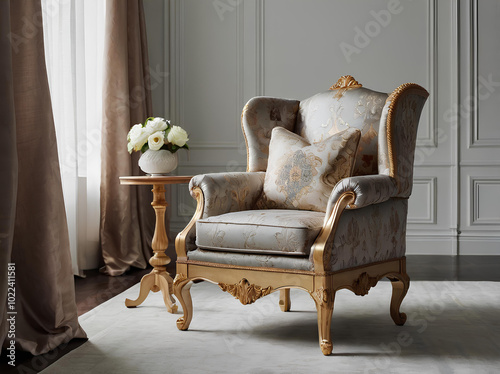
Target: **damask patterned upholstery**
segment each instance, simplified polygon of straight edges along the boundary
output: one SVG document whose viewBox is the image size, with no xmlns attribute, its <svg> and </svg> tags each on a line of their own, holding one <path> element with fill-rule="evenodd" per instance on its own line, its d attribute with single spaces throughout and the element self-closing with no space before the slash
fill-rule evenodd
<svg viewBox="0 0 500 374">
<path fill-rule="evenodd" d="M 204 194 L 204 208 L 202 217 L 204 218 L 226 213 L 252 209 L 256 204 L 257 200 L 262 193 L 265 173 L 261 172 L 235 172 L 231 173 L 213 173 L 194 176 L 191 180 L 189 185 L 189 189 L 194 199 L 195 197 L 193 193 L 195 187 L 201 188 Z M 196 225 L 187 232 L 186 246 L 188 251 L 196 249 Z"/>
<path fill-rule="evenodd" d="M 406 239 L 407 199 L 391 199 L 385 202 L 369 205 L 361 209 L 351 210 L 345 210 L 340 219 L 335 235 L 327 243 L 327 253 L 331 253 L 328 271 L 335 271 L 401 257 L 405 255 Z"/>
<path fill-rule="evenodd" d="M 300 102 L 297 100 L 292 100 L 264 97 L 256 97 L 251 99 L 244 107 L 242 113 L 241 123 L 245 137 L 247 148 L 247 171 L 253 172 L 260 171 L 266 171 L 269 152 L 269 144 L 273 128 L 279 126 L 291 131 L 294 131 Z"/>
<path fill-rule="evenodd" d="M 269 161 L 265 177 L 263 194 L 257 203 L 257 207 L 262 208 L 292 209 L 311 210 L 324 212 L 330 193 L 337 182 L 344 178 L 351 176 L 360 137 L 360 131 L 355 128 L 349 128 L 332 135 L 321 141 L 310 144 L 309 142 L 299 135 L 277 126 L 272 132 L 269 154 Z"/>
<path fill-rule="evenodd" d="M 259 197 L 262 193 L 265 173 L 261 172 L 250 173 L 248 172 L 228 172 L 226 173 L 214 173 L 198 175 L 193 177 L 190 182 L 189 188 L 192 194 L 194 187 L 199 187 L 203 190 L 205 201 L 203 218 L 231 212 L 253 209 Z"/>
<path fill-rule="evenodd" d="M 380 126 L 381 130 L 379 138 L 379 173 L 389 175 L 396 180 L 398 187 L 398 192 L 395 196 L 408 198 L 411 194 L 413 183 L 413 172 L 414 156 L 416 144 L 417 128 L 422 109 L 428 96 L 422 96 L 422 88 L 415 85 L 407 84 L 401 86 L 390 95 L 384 107 L 381 122 L 387 125 Z"/>
<path fill-rule="evenodd" d="M 370 263 L 404 256 L 407 208 L 407 198 L 411 192 L 413 174 L 413 161 L 418 120 L 427 95 L 421 87 L 414 85 L 402 85 L 390 95 L 357 86 L 335 89 L 320 93 L 302 101 L 262 97 L 252 98 L 244 108 L 242 114 L 242 126 L 247 146 L 247 172 L 209 174 L 196 176 L 191 180 L 190 189 L 201 188 L 205 201 L 202 217 L 189 231 L 186 242 L 188 259 L 237 264 L 251 264 L 259 266 L 314 270 L 312 245 L 319 232 L 328 220 L 340 196 L 349 191 L 354 192 L 355 200 L 342 214 L 335 232 L 327 241 L 329 256 L 328 271 L 335 271 Z M 294 206 L 289 206 L 288 217 L 284 219 L 283 212 L 262 198 L 269 172 L 273 171 L 276 163 L 268 164 L 270 145 L 273 146 L 272 135 L 293 132 L 304 139 L 305 144 L 323 142 L 331 136 L 348 129 L 359 129 L 361 136 L 351 177 L 342 178 L 326 196 L 317 199 L 317 205 L 304 206 L 307 210 L 293 210 Z"/>
<path fill-rule="evenodd" d="M 318 142 L 340 131 L 350 128 L 358 128 L 361 132 L 361 139 L 353 175 L 377 174 L 378 168 L 377 146 L 380 124 L 384 125 L 381 120 L 382 110 L 389 94 L 374 91 L 360 87 L 355 89 L 347 89 L 331 90 L 320 93 L 302 101 L 260 97 L 253 98 L 245 106 L 242 113 L 242 125 L 247 145 L 247 171 L 265 171 L 267 167 L 267 160 L 269 153 L 269 145 L 272 129 L 277 126 L 283 127 L 300 135 L 312 143 Z"/>
<path fill-rule="evenodd" d="M 335 271 L 396 258 L 404 257 L 407 209 L 407 199 L 392 199 L 380 204 L 374 204 L 361 209 L 343 211 L 336 233 L 327 243 L 327 250 L 330 254 L 327 271 Z M 259 251 L 239 249 L 207 248 L 210 246 L 200 245 L 198 249 L 188 253 L 189 259 L 231 265 L 251 266 L 314 271 L 312 252 L 307 256 L 297 256 L 297 254 L 284 256 L 276 253 L 275 248 L 270 251 Z M 304 213 L 304 218 L 310 213 L 315 214 L 314 220 L 324 219 L 322 214 L 316 212 L 304 212 L 296 211 L 297 214 Z M 276 239 L 271 238 L 270 243 L 276 244 Z M 199 236 L 205 236 L 201 231 Z M 318 230 L 311 230 L 317 234 Z"/>
<path fill-rule="evenodd" d="M 361 139 L 353 175 L 359 175 L 376 174 L 378 165 L 377 150 L 377 136 L 379 131 L 382 109 L 387 98 L 387 94 L 374 91 L 360 87 L 361 88 L 332 90 L 317 94 L 300 102 L 299 112 L 297 116 L 296 132 L 313 143 L 321 140 L 331 135 L 348 128 L 356 128 L 361 130 Z"/>
<path fill-rule="evenodd" d="M 366 206 L 383 202 L 389 199 L 397 193 L 397 183 L 395 179 L 387 175 L 366 175 L 346 178 L 337 183 L 329 198 L 326 210 L 326 216 L 328 217 L 331 213 L 334 205 L 342 194 L 348 191 L 352 191 L 355 192 L 356 198 L 353 205 L 352 203 L 349 207 L 350 209 L 359 208 Z"/>
<path fill-rule="evenodd" d="M 233 265 L 253 267 L 261 267 L 283 269 L 288 269 L 308 271 L 314 270 L 313 264 L 308 257 L 289 256 L 279 255 L 252 254 L 206 250 L 199 248 L 188 253 L 189 260 L 199 261 L 227 265 Z"/>
<path fill-rule="evenodd" d="M 308 256 L 312 245 L 323 224 L 324 213 L 320 212 L 289 210 L 268 209 L 264 210 L 254 210 L 229 213 L 198 220 L 196 225 L 197 237 L 196 243 L 199 248 L 229 252 L 268 254 L 283 254 L 295 256 Z"/>
</svg>

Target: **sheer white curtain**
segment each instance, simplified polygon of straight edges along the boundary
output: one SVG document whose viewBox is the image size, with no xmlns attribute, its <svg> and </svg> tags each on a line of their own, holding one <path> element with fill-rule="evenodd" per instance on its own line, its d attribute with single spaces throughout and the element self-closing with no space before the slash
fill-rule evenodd
<svg viewBox="0 0 500 374">
<path fill-rule="evenodd" d="M 42 0 L 45 53 L 56 131 L 64 197 L 69 229 L 73 271 L 76 275 L 83 275 L 83 269 L 97 268 L 100 260 L 99 243 L 100 201 L 100 149 L 101 127 L 103 55 L 106 0 Z"/>
</svg>

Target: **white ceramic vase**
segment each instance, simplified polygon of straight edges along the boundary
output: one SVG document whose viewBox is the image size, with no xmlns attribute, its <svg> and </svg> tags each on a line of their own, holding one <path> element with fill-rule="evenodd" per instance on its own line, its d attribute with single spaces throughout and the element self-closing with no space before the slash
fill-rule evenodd
<svg viewBox="0 0 500 374">
<path fill-rule="evenodd" d="M 167 174 L 175 170 L 178 164 L 178 160 L 177 153 L 172 153 L 167 150 L 162 150 L 154 151 L 149 149 L 141 155 L 139 159 L 138 164 L 141 170 L 148 174 L 153 175 L 160 175 Z"/>
</svg>

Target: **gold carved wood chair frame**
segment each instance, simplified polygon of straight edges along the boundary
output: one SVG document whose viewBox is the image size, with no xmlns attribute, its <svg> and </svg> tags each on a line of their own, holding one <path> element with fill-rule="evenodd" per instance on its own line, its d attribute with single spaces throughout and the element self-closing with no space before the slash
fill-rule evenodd
<svg viewBox="0 0 500 374">
<path fill-rule="evenodd" d="M 250 304 L 262 297 L 279 290 L 280 294 L 279 303 L 281 310 L 287 312 L 290 308 L 290 289 L 295 288 L 307 291 L 313 299 L 317 309 L 319 340 L 320 348 L 325 356 L 332 353 L 332 343 L 330 329 L 335 296 L 338 290 L 346 288 L 358 295 L 366 295 L 371 287 L 375 286 L 380 279 L 387 277 L 392 283 L 392 297 L 390 305 L 390 314 L 396 325 L 403 325 L 406 321 L 406 315 L 400 312 L 400 306 L 409 288 L 410 280 L 406 272 L 406 258 L 403 257 L 333 272 L 325 271 L 330 255 L 325 249 L 328 238 L 334 235 L 342 213 L 350 205 L 354 204 L 357 195 L 351 191 L 345 192 L 338 199 L 329 217 L 325 222 L 312 247 L 313 252 L 314 270 L 310 271 L 260 267 L 250 267 L 198 261 L 188 259 L 186 245 L 187 235 L 203 215 L 205 198 L 202 190 L 196 186 L 192 192 L 197 201 L 197 209 L 189 224 L 177 237 L 175 243 L 177 255 L 177 274 L 173 283 L 174 293 L 183 308 L 183 316 L 177 320 L 177 327 L 181 330 L 188 330 L 193 314 L 193 307 L 190 294 L 190 288 L 193 281 L 202 280 L 218 284 L 222 290 L 231 294 L 243 304 Z M 331 89 L 343 90 L 362 86 L 348 76 L 340 79 Z M 392 104 L 396 103 L 399 95 L 405 91 L 416 89 L 425 92 L 419 85 L 406 84 L 399 87 L 391 95 Z M 393 157 L 391 161 L 391 174 L 395 173 L 395 160 L 389 138 L 389 158 Z M 388 121 L 392 120 L 390 107 Z"/>
</svg>

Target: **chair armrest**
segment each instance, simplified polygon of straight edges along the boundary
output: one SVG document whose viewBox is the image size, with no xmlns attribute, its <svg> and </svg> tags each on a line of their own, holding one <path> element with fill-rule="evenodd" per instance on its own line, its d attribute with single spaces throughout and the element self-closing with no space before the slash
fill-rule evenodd
<svg viewBox="0 0 500 374">
<path fill-rule="evenodd" d="M 215 173 L 198 175 L 193 177 L 190 182 L 189 188 L 193 197 L 196 198 L 193 191 L 197 186 L 202 190 L 204 199 L 204 208 L 202 218 L 232 212 L 252 209 L 263 188 L 265 172 L 232 172 L 230 173 Z"/>
<path fill-rule="evenodd" d="M 374 204 L 386 201 L 392 197 L 397 195 L 398 189 L 397 184 L 395 179 L 387 175 L 377 174 L 379 175 L 368 175 L 345 178 L 338 182 L 330 195 L 326 211 L 326 217 L 329 217 L 335 204 L 341 195 L 348 191 L 354 192 L 356 196 L 354 203 L 349 205 L 347 209 L 355 209 Z"/>
<path fill-rule="evenodd" d="M 370 175 L 345 178 L 338 182 L 330 195 L 326 211 L 323 227 L 315 241 L 312 247 L 312 256 L 314 263 L 315 271 L 322 272 L 329 270 L 330 266 L 331 249 L 338 225 L 340 221 L 344 209 L 356 209 L 387 201 L 397 194 L 398 189 L 396 181 L 390 176 L 378 174 L 380 175 Z"/>
<path fill-rule="evenodd" d="M 196 223 L 198 219 L 236 211 L 247 210 L 252 209 L 261 193 L 263 189 L 263 185 L 265 176 L 265 172 L 236 172 L 232 173 L 215 173 L 198 175 L 193 177 L 190 182 L 189 187 L 190 193 L 197 201 L 197 208 L 191 220 L 185 228 L 177 235 L 175 243 L 178 262 L 186 259 L 188 251 L 196 249 L 195 241 L 196 239 Z"/>
</svg>

